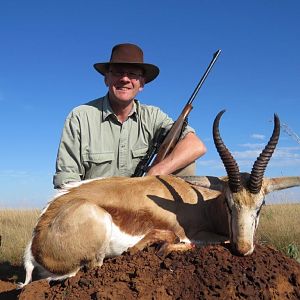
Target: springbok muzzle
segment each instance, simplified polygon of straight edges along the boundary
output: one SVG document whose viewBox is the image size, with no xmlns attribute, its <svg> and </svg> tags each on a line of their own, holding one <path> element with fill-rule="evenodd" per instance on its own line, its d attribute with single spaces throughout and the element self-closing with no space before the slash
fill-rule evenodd
<svg viewBox="0 0 300 300">
<path fill-rule="evenodd" d="M 242 240 L 240 241 L 236 241 L 238 242 L 234 243 L 232 251 L 236 254 L 242 256 L 246 256 L 252 254 L 254 250 L 254 245 L 251 243 L 247 241 Z"/>
</svg>

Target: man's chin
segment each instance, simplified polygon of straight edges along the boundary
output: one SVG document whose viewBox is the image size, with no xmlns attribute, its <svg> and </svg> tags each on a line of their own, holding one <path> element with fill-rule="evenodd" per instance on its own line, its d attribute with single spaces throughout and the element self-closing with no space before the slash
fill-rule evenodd
<svg viewBox="0 0 300 300">
<path fill-rule="evenodd" d="M 134 95 L 131 94 L 133 93 L 120 92 L 122 93 L 117 93 L 116 96 L 120 101 L 132 101 L 130 100 L 134 99 Z"/>
</svg>

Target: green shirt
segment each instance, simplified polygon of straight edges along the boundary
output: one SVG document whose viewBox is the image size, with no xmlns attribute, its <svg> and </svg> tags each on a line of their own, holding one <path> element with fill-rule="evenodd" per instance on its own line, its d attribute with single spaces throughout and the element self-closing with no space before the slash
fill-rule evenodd
<svg viewBox="0 0 300 300">
<path fill-rule="evenodd" d="M 64 184 L 71 181 L 77 181 L 99 177 L 122 176 L 132 176 L 138 163 L 146 153 L 153 139 L 155 134 L 160 127 L 170 128 L 174 121 L 170 118 L 158 108 L 153 106 L 144 105 L 135 100 L 132 112 L 126 121 L 122 124 L 117 118 L 110 106 L 107 94 L 106 96 L 77 107 L 71 111 L 65 122 L 58 151 L 56 165 L 56 172 L 53 179 L 54 187 L 59 188 Z M 195 132 L 191 127 L 187 126 L 183 133 L 183 138 L 188 132 Z"/>
</svg>

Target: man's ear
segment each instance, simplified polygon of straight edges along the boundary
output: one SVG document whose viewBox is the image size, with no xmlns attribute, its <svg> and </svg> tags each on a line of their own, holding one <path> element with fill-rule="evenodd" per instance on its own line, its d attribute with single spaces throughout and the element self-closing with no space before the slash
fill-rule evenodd
<svg viewBox="0 0 300 300">
<path fill-rule="evenodd" d="M 144 87 L 145 83 L 145 79 L 143 78 L 140 79 L 140 84 L 139 91 L 142 91 Z"/>
</svg>

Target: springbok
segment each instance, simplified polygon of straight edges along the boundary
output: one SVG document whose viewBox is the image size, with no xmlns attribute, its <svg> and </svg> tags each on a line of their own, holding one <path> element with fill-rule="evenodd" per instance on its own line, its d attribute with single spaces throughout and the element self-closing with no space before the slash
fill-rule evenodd
<svg viewBox="0 0 300 300">
<path fill-rule="evenodd" d="M 213 126 L 213 134 L 215 145 L 227 172 L 227 177 L 198 176 L 181 178 L 170 175 L 162 176 L 148 176 L 137 178 L 116 177 L 83 181 L 70 187 L 53 199 L 41 214 L 33 232 L 32 238 L 25 252 L 24 261 L 26 272 L 25 282 L 19 285 L 20 289 L 31 281 L 34 267 L 40 267 L 44 272 L 44 277 L 50 280 L 61 280 L 75 275 L 84 264 L 90 267 L 102 265 L 104 258 L 120 255 L 128 249 L 133 253 L 157 241 L 163 244 L 157 253 L 164 256 L 171 251 L 192 249 L 195 245 L 203 245 L 213 243 L 223 243 L 229 239 L 233 251 L 240 255 L 250 255 L 254 249 L 254 235 L 258 224 L 260 211 L 264 201 L 264 196 L 273 191 L 300 185 L 300 176 L 296 177 L 264 178 L 264 172 L 277 144 L 280 132 L 279 118 L 274 114 L 274 128 L 270 140 L 254 164 L 251 173 L 240 173 L 236 162 L 222 141 L 219 131 L 219 121 L 224 111 L 221 111 L 215 119 Z"/>
</svg>

